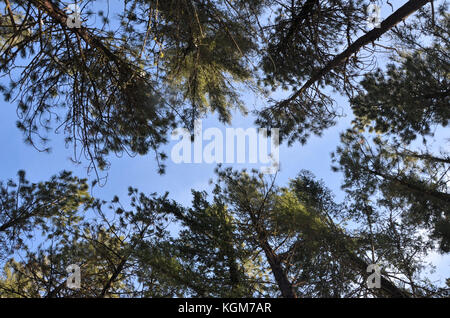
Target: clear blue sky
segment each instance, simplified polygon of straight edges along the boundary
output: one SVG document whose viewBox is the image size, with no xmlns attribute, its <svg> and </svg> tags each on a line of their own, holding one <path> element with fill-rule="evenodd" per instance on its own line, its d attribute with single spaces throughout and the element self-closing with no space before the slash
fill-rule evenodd
<svg viewBox="0 0 450 318">
<path fill-rule="evenodd" d="M 126 196 L 128 186 L 132 185 L 145 192 L 159 192 L 170 191 L 172 198 L 186 204 L 190 202 L 190 188 L 205 189 L 209 188 L 208 182 L 214 175 L 215 164 L 175 164 L 170 159 L 170 152 L 176 141 L 172 141 L 163 148 L 168 155 L 166 174 L 161 176 L 157 172 L 157 167 L 152 153 L 145 156 L 139 156 L 132 158 L 125 155 L 121 158 L 110 156 L 111 168 L 107 171 L 108 181 L 104 187 L 95 187 L 93 195 L 106 199 L 110 199 L 116 194 L 122 197 Z M 50 145 L 53 150 L 49 153 L 39 152 L 34 148 L 25 144 L 21 132 L 16 128 L 15 123 L 17 119 L 15 103 L 6 103 L 2 100 L 0 104 L 0 116 L 1 120 L 0 131 L 1 154 L 0 179 L 12 178 L 19 169 L 26 170 L 28 178 L 34 181 L 44 180 L 64 169 L 73 171 L 76 175 L 94 180 L 95 174 L 88 175 L 86 168 L 89 162 L 85 161 L 79 166 L 68 159 L 72 154 L 72 147 L 66 148 L 63 134 L 50 134 L 51 140 Z M 280 149 L 281 170 L 278 176 L 278 182 L 283 185 L 290 177 L 294 177 L 302 169 L 309 169 L 318 177 L 324 179 L 329 187 L 333 189 L 341 200 L 339 187 L 342 177 L 336 173 L 332 173 L 330 167 L 330 153 L 334 151 L 339 139 L 339 133 L 348 127 L 349 118 L 343 118 L 338 125 L 327 131 L 321 138 L 312 137 L 306 146 L 295 145 L 290 148 L 283 144 Z M 244 128 L 254 127 L 252 116 L 244 117 L 240 113 L 236 113 L 231 126 L 226 126 L 220 123 L 213 114 L 203 121 L 203 131 L 209 127 L 219 127 L 225 136 L 225 127 Z M 260 165 L 233 164 L 235 169 L 249 168 L 256 168 Z M 251 96 L 245 95 L 248 99 L 249 109 L 253 109 L 254 100 Z"/>
</svg>

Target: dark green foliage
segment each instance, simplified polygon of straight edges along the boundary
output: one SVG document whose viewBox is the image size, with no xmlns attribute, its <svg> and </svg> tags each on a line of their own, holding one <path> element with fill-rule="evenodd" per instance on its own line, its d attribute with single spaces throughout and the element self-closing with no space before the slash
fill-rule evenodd
<svg viewBox="0 0 450 318">
<path fill-rule="evenodd" d="M 285 90 L 297 90 L 308 80 L 330 62 L 342 49 L 351 44 L 360 29 L 365 23 L 366 17 L 364 1 L 345 0 L 333 1 L 304 0 L 306 1 L 283 1 L 283 6 L 278 7 L 275 15 L 273 27 L 268 34 L 267 47 L 262 58 L 261 66 L 264 71 L 264 83 L 274 90 L 279 86 Z M 338 113 L 334 108 L 334 102 L 327 92 L 322 91 L 325 86 L 330 86 L 344 93 L 351 86 L 347 82 L 363 62 L 357 55 L 346 61 L 345 65 L 328 73 L 312 88 L 294 100 L 272 101 L 270 106 L 258 111 L 258 117 L 257 124 L 264 127 L 281 127 L 280 136 L 290 142 L 299 141 L 304 145 L 311 134 L 321 135 L 323 130 L 334 125 Z"/>
<path fill-rule="evenodd" d="M 25 133 L 26 141 L 40 148 L 39 140 L 47 143 L 49 130 L 64 130 L 67 142 L 74 146 L 74 160 L 78 161 L 82 155 L 101 169 L 108 168 L 108 154 L 126 152 L 142 155 L 154 150 L 160 173 L 164 171 L 165 154 L 159 151 L 171 129 L 180 124 L 192 130 L 195 119 L 201 118 L 211 112 L 217 112 L 221 121 L 230 122 L 232 109 L 246 111 L 239 92 L 243 85 L 260 94 L 264 88 L 297 91 L 292 97 L 281 101 L 269 100 L 271 106 L 256 109 L 258 126 L 280 129 L 282 140 L 306 142 L 311 134 L 321 135 L 323 130 L 335 124 L 340 114 L 329 91 L 338 92 L 353 98 L 360 88 L 356 80 L 373 69 L 378 45 L 373 43 L 374 49 L 360 46 L 352 54 L 341 57 L 342 52 L 356 43 L 367 21 L 366 5 L 370 2 L 361 0 L 245 1 L 215 0 L 164 1 L 138 0 L 125 1 L 113 18 L 99 12 L 105 24 L 101 27 L 94 24 L 92 28 L 70 29 L 65 24 L 66 15 L 61 1 L 37 1 L 10 1 L 15 24 L 4 17 L 0 69 L 11 78 L 11 85 L 2 89 L 7 100 L 18 100 L 20 119 L 18 125 Z M 400 132 L 410 139 L 411 130 L 427 132 L 431 129 L 426 120 L 445 125 L 447 118 L 447 57 L 445 51 L 448 47 L 445 5 L 439 5 L 434 23 L 429 23 L 431 13 L 425 9 L 419 12 L 418 22 L 383 29 L 382 34 L 389 32 L 404 47 L 423 47 L 423 41 L 412 32 L 417 29 L 436 39 L 434 49 L 411 54 L 396 79 L 399 91 L 398 99 L 380 101 L 383 112 L 376 111 L 373 103 L 377 97 L 375 90 L 362 101 L 362 95 L 352 100 L 357 117 L 378 115 L 378 128 L 384 131 Z M 364 89 L 376 82 L 380 93 L 386 90 L 385 75 L 369 75 L 362 85 Z M 415 77 L 428 82 L 412 89 L 406 84 Z M 91 24 L 93 13 L 86 10 L 82 13 L 83 25 Z M 428 64 L 432 65 L 434 72 L 423 73 Z M 387 78 L 392 77 L 397 67 L 392 66 Z M 431 106 L 422 114 L 420 104 Z M 95 5 L 96 1 L 88 0 L 84 6 Z M 391 104 L 397 104 L 399 111 L 392 110 Z M 393 17 L 403 14 L 395 11 Z M 17 69 L 23 63 L 26 69 Z"/>
<path fill-rule="evenodd" d="M 361 84 L 365 92 L 352 99 L 351 103 L 354 113 L 357 118 L 357 125 L 363 127 L 365 123 L 373 121 L 375 130 L 380 133 L 388 133 L 397 135 L 405 142 L 409 143 L 418 136 L 432 135 L 436 126 L 447 126 L 450 118 L 450 94 L 449 89 L 450 63 L 448 53 L 450 46 L 449 38 L 450 34 L 450 20 L 448 16 L 443 16 L 435 28 L 440 30 L 439 36 L 434 36 L 432 46 L 422 47 L 413 51 L 404 51 L 398 59 L 400 63 L 394 64 L 389 64 L 386 71 L 378 70 L 372 73 L 367 74 Z"/>
<path fill-rule="evenodd" d="M 442 252 L 448 253 L 450 249 L 450 223 L 449 219 L 450 195 L 448 191 L 450 157 L 444 146 L 438 145 L 433 139 L 435 132 L 446 128 L 450 117 L 449 98 L 449 61 L 448 52 L 449 18 L 445 10 L 446 6 L 441 6 L 434 20 L 430 22 L 431 14 L 422 11 L 410 25 L 406 24 L 395 31 L 396 38 L 402 45 L 399 56 L 393 57 L 385 70 L 380 69 L 366 75 L 362 81 L 360 93 L 350 100 L 356 118 L 353 122 L 354 127 L 342 136 L 343 145 L 338 148 L 336 162 L 340 164 L 335 168 L 343 171 L 345 175 L 344 188 L 355 198 L 355 214 L 363 215 L 377 206 L 392 210 L 398 210 L 403 223 L 413 228 L 420 227 L 430 231 L 430 237 L 437 241 Z M 383 220 L 373 214 L 374 222 L 383 224 Z M 429 36 L 429 42 L 425 46 L 421 37 Z M 421 137 L 422 145 L 413 141 Z"/>
<path fill-rule="evenodd" d="M 450 252 L 450 212 L 449 175 L 450 153 L 432 141 L 436 131 L 446 133 L 449 117 L 449 17 L 446 4 L 417 0 L 407 1 L 383 22 L 379 31 L 365 31 L 367 0 L 246 1 L 242 0 L 131 0 L 123 1 L 113 17 L 100 10 L 97 22 L 92 22 L 94 12 L 83 9 L 83 28 L 68 28 L 63 1 L 13 0 L 1 2 L 0 31 L 0 90 L 8 102 L 17 102 L 19 120 L 16 125 L 24 132 L 25 141 L 44 151 L 51 131 L 64 133 L 66 143 L 74 146 L 74 162 L 86 157 L 94 169 L 106 169 L 111 153 L 146 154 L 152 150 L 161 173 L 166 155 L 159 151 L 171 130 L 181 124 L 192 131 L 195 120 L 216 112 L 222 122 L 230 123 L 233 109 L 247 113 L 240 95 L 242 87 L 268 98 L 270 106 L 256 108 L 258 126 L 279 129 L 282 140 L 305 143 L 311 134 L 319 134 L 336 123 L 340 114 L 334 99 L 337 93 L 348 97 L 355 118 L 334 155 L 335 170 L 343 172 L 346 201 L 338 204 L 328 188 L 304 170 L 284 187 L 276 186 L 274 177 L 219 168 L 213 194 L 193 190 L 193 205 L 188 208 L 157 194 L 146 195 L 131 187 L 127 205 L 115 197 L 110 203 L 91 198 L 85 181 L 64 172 L 44 183 L 29 183 L 21 171 L 17 182 L 0 183 L 0 257 L 4 272 L 0 279 L 0 297 L 448 297 L 450 288 L 429 282 L 427 258 L 432 252 Z M 66 288 L 67 265 L 81 266 L 82 288 L 77 290 Z M 368 289 L 366 284 L 368 264 L 381 265 L 381 289 Z M 267 91 L 288 90 L 292 96 L 280 101 L 272 100 Z M 386 65 L 377 64 L 379 56 L 390 58 Z M 85 9 L 99 1 L 85 0 Z M 392 41 L 392 47 L 386 46 L 385 39 Z"/>
<path fill-rule="evenodd" d="M 179 280 L 189 282 L 186 286 L 190 295 L 202 297 L 246 297 L 253 294 L 257 289 L 258 284 L 257 277 L 253 277 L 249 271 L 252 262 L 251 258 L 254 253 L 246 248 L 236 226 L 234 218 L 223 203 L 217 201 L 211 204 L 206 200 L 206 193 L 198 192 L 193 192 L 193 205 L 191 209 L 182 210 L 175 214 L 176 219 L 180 221 L 183 228 L 178 239 L 173 242 L 184 270 L 174 275 L 184 276 Z"/>
<path fill-rule="evenodd" d="M 130 187 L 130 201 L 128 210 L 116 197 L 111 203 L 91 199 L 86 192 L 88 188 L 84 182 L 72 177 L 67 173 L 63 173 L 60 177 L 39 185 L 28 185 L 22 180 L 20 187 L 20 211 L 28 211 L 21 214 L 21 218 L 15 217 L 13 225 L 4 224 L 0 233 L 5 234 L 5 243 L 21 243 L 14 246 L 14 256 L 5 262 L 2 278 L 0 280 L 0 297 L 44 297 L 48 298 L 63 297 L 120 297 L 124 296 L 147 297 L 165 297 L 183 294 L 176 291 L 176 284 L 160 272 L 155 264 L 164 263 L 163 269 L 170 263 L 170 258 L 161 258 L 155 251 L 164 246 L 169 234 L 165 228 L 168 223 L 167 214 L 176 207 L 165 196 L 145 195 Z M 81 289 L 72 289 L 65 286 L 68 275 L 66 267 L 72 264 L 80 265 L 82 281 Z M 1 217 L 7 221 L 16 211 L 13 206 L 2 206 Z M 30 234 L 26 241 L 21 239 L 21 234 Z M 4 198 L 1 202 L 7 202 L 13 205 L 13 200 Z M 45 229 L 43 237 L 39 232 L 40 228 Z M 16 192 L 11 192 L 10 197 L 16 197 Z M 38 243 L 34 247 L 27 245 L 34 242 Z M 92 209 L 86 211 L 81 204 Z M 2 257 L 8 256 L 2 249 Z"/>
<path fill-rule="evenodd" d="M 413 227 L 421 226 L 432 231 L 432 237 L 438 239 L 443 252 L 449 252 L 450 237 L 448 236 L 450 209 L 450 196 L 447 192 L 448 186 L 448 178 L 447 173 L 450 162 L 448 153 L 443 153 L 441 158 L 425 152 L 414 152 L 407 149 L 403 150 L 399 144 L 387 142 L 377 136 L 371 143 L 361 135 L 349 131 L 342 137 L 343 145 L 337 149 L 339 168 L 344 172 L 345 178 L 344 188 L 353 196 L 357 205 L 353 208 L 357 214 L 372 212 L 376 206 L 384 207 L 392 211 L 397 208 L 403 221 Z M 374 222 L 383 223 L 374 214 Z"/>
<path fill-rule="evenodd" d="M 436 286 L 420 276 L 426 264 L 422 260 L 433 248 L 433 242 L 417 232 L 417 225 L 404 221 L 396 216 L 408 212 L 403 205 L 382 203 L 375 208 L 368 199 L 363 210 L 358 197 L 352 196 L 347 205 L 337 204 L 329 190 L 309 172 L 303 171 L 284 188 L 276 186 L 273 179 L 267 179 L 255 173 L 250 174 L 227 169 L 219 171 L 212 202 L 207 201 L 206 193 L 193 191 L 193 206 L 188 209 L 168 200 L 167 196 L 145 195 L 132 188 L 129 192 L 130 200 L 126 206 L 116 197 L 110 203 L 93 200 L 85 195 L 86 186 L 64 173 L 62 177 L 73 182 L 56 186 L 54 181 L 41 185 L 43 194 L 49 189 L 56 193 L 66 193 L 67 199 L 53 206 L 55 198 L 49 195 L 40 198 L 41 205 L 27 205 L 30 215 L 28 222 L 18 222 L 11 228 L 17 236 L 25 232 L 38 236 L 36 225 L 43 229 L 46 240 L 32 248 L 29 239 L 16 247 L 14 257 L 6 260 L 0 283 L 0 296 L 5 297 L 272 297 L 353 297 L 364 296 L 387 297 L 407 297 L 444 296 L 447 289 Z M 367 266 L 373 262 L 382 265 L 382 289 L 370 289 L 366 288 Z M 66 286 L 67 268 L 71 263 L 81 267 L 82 284 L 80 289 L 71 289 Z M 52 215 L 40 215 L 41 208 L 52 203 Z M 169 233 L 168 227 L 176 224 L 182 226 L 179 233 Z M 7 216 L 15 211 L 12 206 L 2 213 Z M 353 221 L 352 230 L 346 229 L 345 221 Z M 82 208 L 82 203 L 93 208 L 89 212 Z M 19 262 L 16 255 L 22 255 Z"/>
<path fill-rule="evenodd" d="M 63 172 L 57 176 L 52 177 L 50 181 L 38 183 L 30 183 L 25 177 L 25 172 L 19 171 L 17 181 L 10 180 L 6 182 L 0 182 L 0 254 L 2 258 L 14 251 L 26 247 L 28 241 L 39 235 L 39 230 L 49 239 L 64 232 L 64 228 L 73 226 L 79 222 L 80 218 L 76 213 L 81 209 L 86 209 L 94 203 L 88 192 L 88 187 L 85 180 L 73 177 L 70 172 Z"/>
<path fill-rule="evenodd" d="M 306 0 L 304 1 L 283 1 L 284 5 L 279 7 L 275 13 L 273 30 L 269 34 L 267 51 L 262 60 L 262 66 L 266 74 L 265 83 L 273 87 L 279 85 L 286 87 L 298 88 L 313 74 L 325 66 L 337 52 L 355 36 L 360 27 L 366 20 L 365 5 L 364 1 L 356 0 L 321 1 L 315 0 Z M 336 80 L 336 75 L 331 74 L 325 82 L 329 83 L 333 81 L 337 84 L 342 82 Z"/>
<path fill-rule="evenodd" d="M 159 147 L 166 142 L 168 132 L 178 124 L 192 129 L 194 120 L 211 111 L 217 111 L 223 121 L 230 121 L 230 110 L 236 107 L 245 110 L 235 87 L 252 76 L 247 57 L 256 47 L 243 23 L 249 18 L 238 11 L 251 5 L 256 15 L 260 13 L 262 4 L 239 2 L 234 15 L 226 11 L 228 2 L 218 1 L 205 3 L 201 1 L 126 1 L 124 10 L 114 22 L 121 26 L 115 31 L 108 22 L 101 28 L 68 28 L 65 21 L 67 17 L 61 1 L 10 1 L 14 14 L 23 18 L 10 25 L 2 25 L 10 30 L 1 34 L 5 44 L 0 51 L 0 70 L 10 81 L 10 87 L 0 87 L 7 101 L 17 101 L 20 120 L 17 125 L 24 133 L 27 142 L 39 148 L 48 141 L 48 131 L 64 131 L 67 143 L 74 146 L 74 161 L 84 156 L 93 164 L 92 168 L 107 169 L 109 154 L 126 152 L 144 155 L 153 149 L 160 171 L 164 171 L 165 154 L 159 151 Z M 92 13 L 82 12 L 88 23 Z"/>
</svg>

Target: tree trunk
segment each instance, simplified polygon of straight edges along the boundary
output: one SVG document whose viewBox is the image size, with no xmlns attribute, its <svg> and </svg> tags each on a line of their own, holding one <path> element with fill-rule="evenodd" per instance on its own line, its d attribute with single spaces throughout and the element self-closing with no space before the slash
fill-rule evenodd
<svg viewBox="0 0 450 318">
<path fill-rule="evenodd" d="M 305 92 L 310 87 L 333 69 L 342 64 L 349 58 L 360 50 L 364 46 L 376 40 L 395 26 L 429 2 L 431 0 L 410 0 L 382 22 L 380 28 L 376 28 L 367 33 L 359 38 L 354 42 L 344 51 L 333 58 L 326 66 L 316 73 L 298 90 L 290 97 L 282 102 L 282 104 L 287 104 L 293 101 Z"/>
<path fill-rule="evenodd" d="M 297 298 L 297 295 L 282 266 L 279 256 L 275 253 L 266 240 L 260 244 L 263 250 L 269 263 L 274 276 L 277 283 L 284 298 Z"/>
</svg>

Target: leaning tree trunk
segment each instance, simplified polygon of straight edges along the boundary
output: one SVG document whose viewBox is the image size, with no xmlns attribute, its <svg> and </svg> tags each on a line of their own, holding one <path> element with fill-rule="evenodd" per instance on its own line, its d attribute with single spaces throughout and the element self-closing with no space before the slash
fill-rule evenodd
<svg viewBox="0 0 450 318">
<path fill-rule="evenodd" d="M 269 263 L 274 276 L 277 283 L 279 287 L 283 297 L 288 298 L 298 298 L 295 290 L 288 278 L 284 270 L 279 257 L 273 250 L 265 239 L 261 244 L 261 246 Z"/>
</svg>

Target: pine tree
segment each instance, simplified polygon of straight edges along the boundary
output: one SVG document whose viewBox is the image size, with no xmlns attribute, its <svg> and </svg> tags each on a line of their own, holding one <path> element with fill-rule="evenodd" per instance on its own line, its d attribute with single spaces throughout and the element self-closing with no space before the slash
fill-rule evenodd
<svg viewBox="0 0 450 318">
<path fill-rule="evenodd" d="M 423 34 L 430 36 L 431 42 L 427 47 L 418 42 L 418 37 L 408 25 L 397 31 L 397 35 L 405 44 L 401 57 L 394 57 L 385 70 L 379 69 L 373 73 L 367 74 L 361 83 L 362 89 L 351 101 L 355 116 L 352 128 L 342 135 L 342 145 L 337 149 L 336 167 L 345 173 L 345 187 L 357 200 L 372 200 L 381 206 L 401 211 L 402 220 L 412 226 L 420 227 L 430 231 L 430 236 L 439 243 L 441 252 L 448 253 L 450 244 L 450 229 L 449 216 L 450 196 L 448 192 L 450 155 L 446 149 L 438 146 L 434 140 L 435 132 L 446 128 L 450 117 L 448 88 L 449 84 L 448 42 L 449 22 L 448 15 L 442 6 L 437 19 L 420 24 L 423 19 L 430 18 L 429 14 L 423 13 L 416 23 L 421 26 Z"/>
<path fill-rule="evenodd" d="M 26 141 L 40 148 L 39 142 L 48 142 L 48 131 L 55 128 L 64 130 L 67 143 L 74 146 L 75 162 L 85 156 L 92 164 L 91 169 L 104 169 L 108 167 L 107 154 L 125 152 L 144 154 L 154 150 L 160 172 L 164 171 L 165 154 L 158 149 L 166 141 L 169 130 L 181 124 L 192 130 L 194 121 L 209 112 L 217 111 L 223 121 L 230 121 L 230 111 L 237 107 L 243 110 L 243 104 L 240 100 L 237 85 L 251 78 L 248 55 L 255 51 L 256 46 L 246 27 L 249 17 L 239 11 L 250 8 L 257 16 L 261 11 L 263 3 L 238 1 L 232 4 L 227 1 L 125 1 L 123 8 L 112 21 L 100 10 L 104 25 L 91 27 L 87 26 L 95 13 L 88 11 L 82 14 L 81 28 L 69 27 L 71 16 L 64 8 L 62 1 L 44 0 L 27 1 L 9 0 L 2 6 L 17 19 L 10 20 L 2 15 L 2 43 L 0 69 L 2 76 L 10 81 L 10 85 L 0 86 L 7 101 L 17 101 L 20 118 L 17 125 L 23 131 Z M 112 24 L 119 24 L 118 30 L 113 28 Z"/>
</svg>

